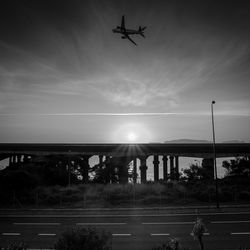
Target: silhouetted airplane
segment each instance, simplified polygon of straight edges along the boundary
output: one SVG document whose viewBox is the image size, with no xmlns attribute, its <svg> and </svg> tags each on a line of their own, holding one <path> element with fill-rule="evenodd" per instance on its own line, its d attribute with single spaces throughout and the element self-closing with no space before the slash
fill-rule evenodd
<svg viewBox="0 0 250 250">
<path fill-rule="evenodd" d="M 112 30 L 114 34 L 115 33 L 119 33 L 123 35 L 121 38 L 124 39 L 129 39 L 133 44 L 138 45 L 128 36 L 130 35 L 139 34 L 143 37 L 145 38 L 143 30 L 144 31 L 146 28 L 146 26 L 144 27 L 139 26 L 139 29 L 138 30 L 126 29 L 125 26 L 125 19 L 123 15 L 122 17 L 121 26 L 117 26 L 116 28 Z"/>
</svg>

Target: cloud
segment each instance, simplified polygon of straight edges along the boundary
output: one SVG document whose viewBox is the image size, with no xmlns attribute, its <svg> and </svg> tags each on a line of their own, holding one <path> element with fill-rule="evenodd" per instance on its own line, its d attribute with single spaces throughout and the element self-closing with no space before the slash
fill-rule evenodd
<svg viewBox="0 0 250 250">
<path fill-rule="evenodd" d="M 147 105 L 156 105 L 159 100 L 168 98 L 169 104 L 172 105 L 176 102 L 173 91 L 151 82 L 141 80 L 137 80 L 126 77 L 121 77 L 119 78 L 111 78 L 107 81 L 102 82 L 102 84 L 99 83 L 98 85 L 94 87 L 97 92 L 102 95 L 105 100 L 112 103 L 118 104 L 123 107 L 129 106 L 140 107 L 144 107 Z"/>
</svg>

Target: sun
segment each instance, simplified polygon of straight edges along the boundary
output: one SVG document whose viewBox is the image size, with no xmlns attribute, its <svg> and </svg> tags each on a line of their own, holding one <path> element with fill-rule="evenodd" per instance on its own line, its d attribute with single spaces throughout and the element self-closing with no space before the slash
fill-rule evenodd
<svg viewBox="0 0 250 250">
<path fill-rule="evenodd" d="M 120 143 L 147 143 L 151 140 L 151 136 L 148 129 L 147 128 L 144 124 L 138 122 L 130 123 L 124 122 L 124 123 L 117 127 L 118 128 L 114 130 L 113 135 L 113 142 Z"/>
<path fill-rule="evenodd" d="M 128 132 L 127 137 L 128 141 L 133 142 L 135 142 L 137 140 L 137 136 L 136 133 L 132 132 Z"/>
</svg>

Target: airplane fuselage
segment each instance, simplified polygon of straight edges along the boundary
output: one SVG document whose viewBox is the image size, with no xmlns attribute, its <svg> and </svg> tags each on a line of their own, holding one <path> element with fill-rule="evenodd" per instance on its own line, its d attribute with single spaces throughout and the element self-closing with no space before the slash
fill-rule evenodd
<svg viewBox="0 0 250 250">
<path fill-rule="evenodd" d="M 143 32 L 137 30 L 129 29 L 124 29 L 116 28 L 112 30 L 114 34 L 115 33 L 119 33 L 125 35 L 125 34 L 128 35 L 138 34 L 142 34 Z"/>
<path fill-rule="evenodd" d="M 132 29 L 126 29 L 125 26 L 125 18 L 123 15 L 122 18 L 121 24 L 120 26 L 116 26 L 116 28 L 112 29 L 113 33 L 117 33 L 122 35 L 121 37 L 122 39 L 126 39 L 130 40 L 133 44 L 137 45 L 130 37 L 130 35 L 138 34 L 145 38 L 144 33 L 143 31 L 147 28 L 145 27 L 143 27 L 139 26 L 138 30 Z"/>
</svg>

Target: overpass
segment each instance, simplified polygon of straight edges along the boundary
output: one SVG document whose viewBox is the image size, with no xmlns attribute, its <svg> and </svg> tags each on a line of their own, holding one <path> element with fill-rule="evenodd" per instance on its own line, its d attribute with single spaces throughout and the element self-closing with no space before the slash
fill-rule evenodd
<svg viewBox="0 0 250 250">
<path fill-rule="evenodd" d="M 140 166 L 141 182 L 145 182 L 147 168 L 146 161 L 149 156 L 154 156 L 154 180 L 159 181 L 159 156 L 163 156 L 163 177 L 166 181 L 169 174 L 172 179 L 179 174 L 179 157 L 213 158 L 213 143 L 184 143 L 172 144 L 166 143 L 132 144 L 79 144 L 69 143 L 65 144 L 40 143 L 0 143 L 0 161 L 9 157 L 9 165 L 19 162 L 25 161 L 28 157 L 32 159 L 36 159 L 40 157 L 46 157 L 55 155 L 62 156 L 68 156 L 72 157 L 77 156 L 82 156 L 82 168 L 86 170 L 86 174 L 85 179 L 87 180 L 88 176 L 89 162 L 89 158 L 95 155 L 99 156 L 100 165 L 104 163 L 104 156 L 106 162 L 112 160 L 121 165 L 121 162 L 127 164 L 133 160 L 134 172 L 134 181 L 137 173 L 137 159 L 140 159 Z M 216 157 L 237 157 L 241 156 L 250 157 L 250 143 L 218 143 L 216 146 Z"/>
</svg>

